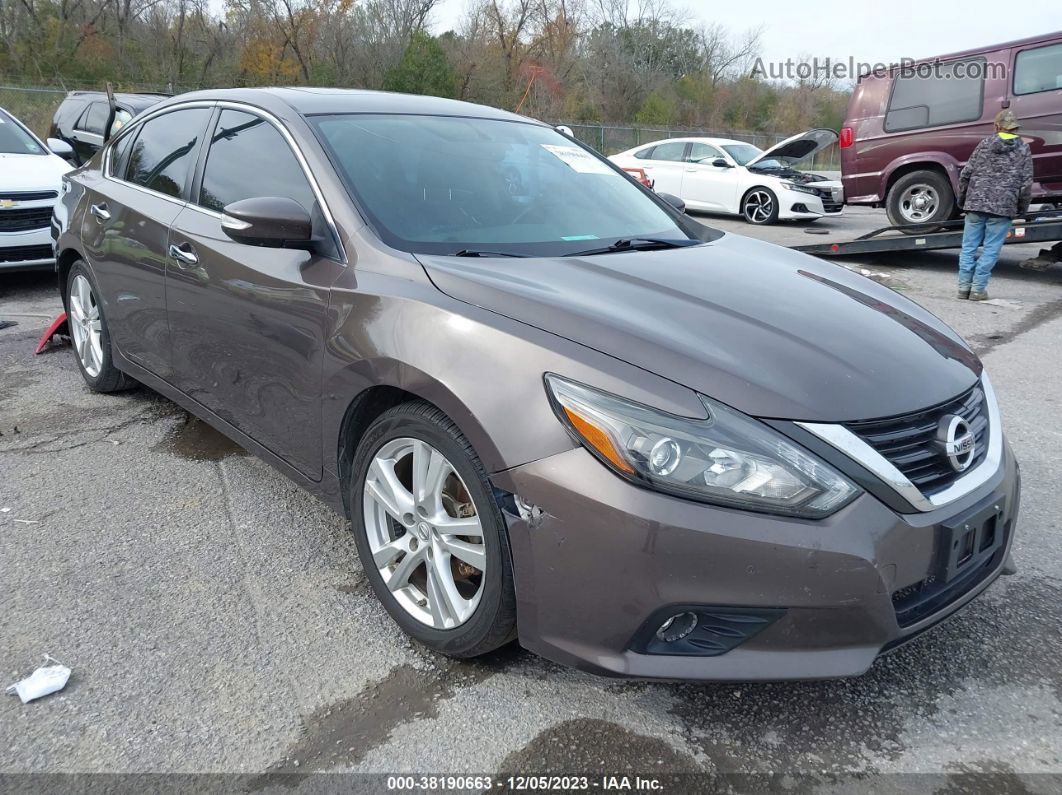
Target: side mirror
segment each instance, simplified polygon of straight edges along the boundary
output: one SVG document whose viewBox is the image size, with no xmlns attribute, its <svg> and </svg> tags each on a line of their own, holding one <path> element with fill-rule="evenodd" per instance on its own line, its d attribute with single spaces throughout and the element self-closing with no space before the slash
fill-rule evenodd
<svg viewBox="0 0 1062 795">
<path fill-rule="evenodd" d="M 686 209 L 685 202 L 680 198 L 672 194 L 660 192 L 658 192 L 657 196 L 671 206 L 681 213 L 685 213 Z"/>
<path fill-rule="evenodd" d="M 712 161 L 711 165 L 715 167 L 722 168 L 730 168 L 731 166 L 725 159 L 721 158 L 717 158 Z"/>
<path fill-rule="evenodd" d="M 290 198 L 278 197 L 257 197 L 234 202 L 224 207 L 221 225 L 225 234 L 236 242 L 251 245 L 279 248 L 285 247 L 309 248 L 312 238 L 312 223 L 310 215 L 302 205 Z"/>
<path fill-rule="evenodd" d="M 74 157 L 74 150 L 67 142 L 56 138 L 48 138 L 46 142 L 49 150 L 54 154 L 68 160 Z"/>
</svg>

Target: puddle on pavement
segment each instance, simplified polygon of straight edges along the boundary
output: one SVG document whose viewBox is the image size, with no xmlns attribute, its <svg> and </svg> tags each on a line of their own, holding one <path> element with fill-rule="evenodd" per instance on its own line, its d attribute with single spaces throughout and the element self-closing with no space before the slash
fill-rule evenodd
<svg viewBox="0 0 1062 795">
<path fill-rule="evenodd" d="M 217 461 L 231 455 L 246 455 L 246 451 L 223 434 L 198 418 L 186 414 L 183 422 L 179 423 L 156 448 L 166 451 L 186 459 L 200 461 Z"/>
<path fill-rule="evenodd" d="M 613 722 L 597 719 L 581 718 L 562 722 L 540 733 L 525 746 L 509 754 L 500 764 L 498 777 L 529 772 L 540 774 L 569 774 L 577 771 L 582 774 L 615 774 L 622 771 L 634 771 L 665 774 L 704 772 L 695 758 L 679 751 L 663 740 L 635 733 Z"/>
<path fill-rule="evenodd" d="M 439 705 L 459 692 L 480 683 L 505 670 L 506 664 L 519 656 L 520 652 L 501 650 L 487 656 L 486 662 L 450 663 L 436 670 L 423 671 L 408 665 L 396 666 L 388 676 L 367 686 L 355 696 L 320 709 L 305 719 L 302 735 L 287 751 L 283 759 L 271 766 L 270 771 L 254 781 L 249 789 L 256 791 L 276 786 L 293 787 L 312 772 L 356 765 L 373 749 L 388 742 L 394 729 L 414 720 L 430 719 L 438 715 Z"/>
</svg>

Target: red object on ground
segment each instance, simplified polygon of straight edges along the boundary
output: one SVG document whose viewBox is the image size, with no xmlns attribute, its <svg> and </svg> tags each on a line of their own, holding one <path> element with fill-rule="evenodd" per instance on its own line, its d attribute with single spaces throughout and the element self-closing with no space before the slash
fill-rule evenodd
<svg viewBox="0 0 1062 795">
<path fill-rule="evenodd" d="M 648 188 L 652 189 L 654 184 L 652 180 L 649 179 L 644 169 L 636 167 L 624 167 L 623 170 L 633 175 L 639 183 Z"/>
<path fill-rule="evenodd" d="M 68 317 L 66 312 L 62 312 L 56 319 L 47 329 L 41 338 L 35 350 L 35 354 L 39 354 L 43 351 L 54 336 L 62 330 L 65 334 Z"/>
</svg>

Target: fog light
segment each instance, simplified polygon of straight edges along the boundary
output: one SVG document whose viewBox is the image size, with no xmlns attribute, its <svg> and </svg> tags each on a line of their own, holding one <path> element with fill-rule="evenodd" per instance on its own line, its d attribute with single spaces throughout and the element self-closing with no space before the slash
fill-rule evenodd
<svg viewBox="0 0 1062 795">
<path fill-rule="evenodd" d="M 683 612 L 670 617 L 656 630 L 656 637 L 666 642 L 674 642 L 687 636 L 697 627 L 698 619 L 693 612 Z"/>
</svg>

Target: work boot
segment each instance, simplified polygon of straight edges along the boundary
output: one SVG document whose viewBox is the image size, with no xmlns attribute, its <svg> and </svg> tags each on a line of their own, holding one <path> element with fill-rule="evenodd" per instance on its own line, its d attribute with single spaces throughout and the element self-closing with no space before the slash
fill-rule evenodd
<svg viewBox="0 0 1062 795">
<path fill-rule="evenodd" d="M 958 288 L 957 297 L 960 300 L 964 300 L 969 299 L 971 291 L 971 285 L 967 284 L 960 284 Z"/>
<path fill-rule="evenodd" d="M 973 289 L 969 294 L 969 300 L 974 301 L 981 301 L 988 300 L 989 296 L 986 290 L 981 290 Z"/>
</svg>

